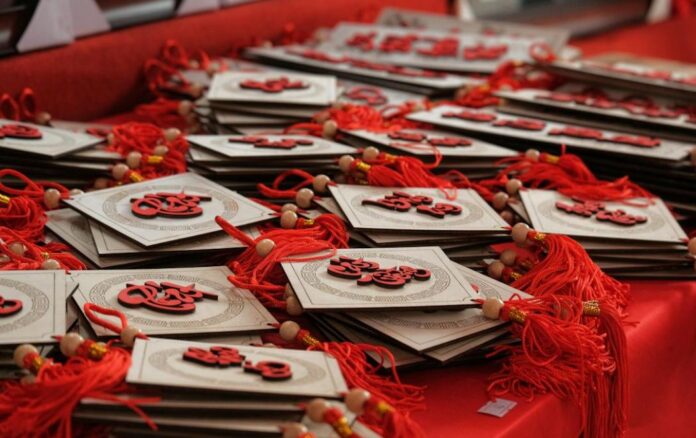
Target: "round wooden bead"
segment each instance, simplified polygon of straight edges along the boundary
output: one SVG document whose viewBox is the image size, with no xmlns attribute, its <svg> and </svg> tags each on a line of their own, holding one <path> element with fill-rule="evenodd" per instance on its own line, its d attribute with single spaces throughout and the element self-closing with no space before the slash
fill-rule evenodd
<svg viewBox="0 0 696 438">
<path fill-rule="evenodd" d="M 54 188 L 48 188 L 44 193 L 44 204 L 50 209 L 54 209 L 59 207 L 61 198 L 61 192 Z"/>
<path fill-rule="evenodd" d="M 511 249 L 506 249 L 508 250 L 503 251 L 500 256 L 500 260 L 504 265 L 509 266 L 513 266 L 515 262 L 517 257 L 517 253 L 515 250 Z"/>
<path fill-rule="evenodd" d="M 20 382 L 23 385 L 29 385 L 35 383 L 36 379 L 36 376 L 32 374 L 28 374 L 21 377 Z"/>
<path fill-rule="evenodd" d="M 110 181 L 106 178 L 100 177 L 102 178 L 97 178 L 94 183 L 94 188 L 98 190 L 104 189 L 108 187 L 109 182 Z"/>
<path fill-rule="evenodd" d="M 349 391 L 344 398 L 345 403 L 348 410 L 349 410 L 357 415 L 363 414 L 364 410 L 364 406 L 365 402 L 369 399 L 371 395 L 368 391 L 358 388 L 354 388 Z"/>
<path fill-rule="evenodd" d="M 494 298 L 490 297 L 485 300 L 482 306 L 482 312 L 484 316 L 488 319 L 495 320 L 499 319 L 501 310 L 504 306 L 504 302 L 498 298 Z"/>
<path fill-rule="evenodd" d="M 524 184 L 518 179 L 513 178 L 513 179 L 508 180 L 505 185 L 506 190 L 509 195 L 513 195 L 517 194 Z"/>
<path fill-rule="evenodd" d="M 338 164 L 341 171 L 346 174 L 350 172 L 354 159 L 353 157 L 348 155 L 343 155 L 339 160 Z"/>
<path fill-rule="evenodd" d="M 295 296 L 294 290 L 293 290 L 292 286 L 288 283 L 285 288 L 284 293 L 284 298 L 287 299 L 288 297 Z"/>
<path fill-rule="evenodd" d="M 540 153 L 538 150 L 534 149 L 528 149 L 525 153 L 526 158 L 532 161 L 537 162 L 539 159 Z"/>
<path fill-rule="evenodd" d="M 19 256 L 23 256 L 24 255 L 26 251 L 26 247 L 23 243 L 19 242 L 13 242 L 8 245 L 8 249 L 13 253 Z"/>
<path fill-rule="evenodd" d="M 183 116 L 190 114 L 193 108 L 193 102 L 192 102 L 188 100 L 184 100 L 179 103 L 178 110 L 179 114 Z"/>
<path fill-rule="evenodd" d="M 153 155 L 158 156 L 165 156 L 168 152 L 169 148 L 167 146 L 163 145 L 157 145 L 153 150 Z"/>
<path fill-rule="evenodd" d="M 375 147 L 371 146 L 368 147 L 364 149 L 362 157 L 364 161 L 369 162 L 376 160 L 379 155 L 379 149 Z"/>
<path fill-rule="evenodd" d="M 691 239 L 690 239 L 688 243 L 688 251 L 690 255 L 696 256 L 696 237 Z"/>
<path fill-rule="evenodd" d="M 294 229 L 296 225 L 298 218 L 297 214 L 293 211 L 286 211 L 281 214 L 280 219 L 281 227 L 285 229 Z"/>
<path fill-rule="evenodd" d="M 142 156 L 143 155 L 139 152 L 135 151 L 131 151 L 127 156 L 126 159 L 126 163 L 128 167 L 132 169 L 136 169 L 140 167 Z"/>
<path fill-rule="evenodd" d="M 24 359 L 27 355 L 32 353 L 37 354 L 39 353 L 36 347 L 30 344 L 20 344 L 15 350 L 13 356 L 14 361 L 17 366 L 24 369 Z"/>
<path fill-rule="evenodd" d="M 279 334 L 281 338 L 287 342 L 291 342 L 294 341 L 301 328 L 296 322 L 292 321 L 286 321 L 281 324 L 279 330 Z"/>
<path fill-rule="evenodd" d="M 696 147 L 694 147 L 691 151 L 691 161 L 694 166 L 696 166 Z"/>
<path fill-rule="evenodd" d="M 299 423 L 287 423 L 282 428 L 282 434 L 283 432 L 282 438 L 299 438 L 308 433 L 308 429 L 303 424 Z"/>
<path fill-rule="evenodd" d="M 60 349 L 61 353 L 67 357 L 75 356 L 77 350 L 84 341 L 83 337 L 77 333 L 71 332 L 65 335 L 61 338 L 60 345 Z"/>
<path fill-rule="evenodd" d="M 515 219 L 513 212 L 509 210 L 504 210 L 499 213 L 501 218 L 506 222 L 511 225 L 515 224 L 514 223 L 514 219 Z"/>
<path fill-rule="evenodd" d="M 277 348 L 279 347 L 274 344 L 269 342 L 268 343 L 264 343 L 263 342 L 262 347 L 269 348 Z"/>
<path fill-rule="evenodd" d="M 114 132 L 109 132 L 106 137 L 107 141 L 108 144 L 111 145 L 115 144 L 116 139 L 115 134 L 112 133 Z"/>
<path fill-rule="evenodd" d="M 270 239 L 261 239 L 256 245 L 256 251 L 259 256 L 265 257 L 273 250 L 275 246 L 275 242 Z"/>
<path fill-rule="evenodd" d="M 323 399 L 317 398 L 310 401 L 306 406 L 305 410 L 308 416 L 312 421 L 317 422 L 322 422 L 324 414 L 329 407 L 329 404 Z"/>
<path fill-rule="evenodd" d="M 35 122 L 40 125 L 49 125 L 49 124 L 52 119 L 52 118 L 51 114 L 45 111 L 40 111 L 42 112 L 37 113 L 35 117 Z"/>
<path fill-rule="evenodd" d="M 330 112 L 328 111 L 322 111 L 320 112 L 314 116 L 314 121 L 322 124 L 327 121 L 330 117 Z"/>
<path fill-rule="evenodd" d="M 327 187 L 331 180 L 327 175 L 321 174 L 314 177 L 312 185 L 315 192 L 320 193 L 326 193 Z"/>
<path fill-rule="evenodd" d="M 84 194 L 84 191 L 80 189 L 74 188 L 69 191 L 69 194 L 72 196 L 76 196 Z"/>
<path fill-rule="evenodd" d="M 129 347 L 133 346 L 136 338 L 142 333 L 141 329 L 135 326 L 127 325 L 121 332 L 120 336 L 121 342 L 125 345 Z"/>
<path fill-rule="evenodd" d="M 298 208 L 296 204 L 290 203 L 285 203 L 281 208 L 281 212 L 291 211 L 296 212 L 297 212 Z"/>
<path fill-rule="evenodd" d="M 119 181 L 123 179 L 123 178 L 129 170 L 129 168 L 126 164 L 120 163 L 113 166 L 112 171 L 112 175 L 115 180 Z"/>
<path fill-rule="evenodd" d="M 508 199 L 509 199 L 509 195 L 504 192 L 498 192 L 493 196 L 492 200 L 492 204 L 495 209 L 499 211 L 503 210 L 506 207 Z"/>
<path fill-rule="evenodd" d="M 512 231 L 511 233 L 513 241 L 519 245 L 523 245 L 526 243 L 528 234 L 530 229 L 526 224 L 520 222 L 520 223 L 516 224 L 512 227 Z"/>
<path fill-rule="evenodd" d="M 60 264 L 57 260 L 50 258 L 44 261 L 43 261 L 41 265 L 41 269 L 46 270 L 57 270 L 61 269 L 61 265 Z"/>
<path fill-rule="evenodd" d="M 304 209 L 308 208 L 312 205 L 312 201 L 314 197 L 314 193 L 311 189 L 305 188 L 301 188 L 297 193 L 295 199 L 297 206 Z"/>
<path fill-rule="evenodd" d="M 303 309 L 298 299 L 294 296 L 286 297 L 286 310 L 289 315 L 294 316 L 298 316 L 303 313 Z"/>
<path fill-rule="evenodd" d="M 8 263 L 11 260 L 10 257 L 5 254 L 0 254 L 0 264 Z"/>
<path fill-rule="evenodd" d="M 181 131 L 179 129 L 175 128 L 168 128 L 163 131 L 164 137 L 166 141 L 171 142 L 175 140 L 181 135 Z"/>
<path fill-rule="evenodd" d="M 495 261 L 488 265 L 487 270 L 488 275 L 493 278 L 497 280 L 501 278 L 504 270 L 505 266 L 502 262 L 495 260 L 497 261 Z"/>
<path fill-rule="evenodd" d="M 333 120 L 328 120 L 323 123 L 323 125 L 322 134 L 324 138 L 332 138 L 336 135 L 338 128 L 338 127 L 337 123 Z"/>
</svg>

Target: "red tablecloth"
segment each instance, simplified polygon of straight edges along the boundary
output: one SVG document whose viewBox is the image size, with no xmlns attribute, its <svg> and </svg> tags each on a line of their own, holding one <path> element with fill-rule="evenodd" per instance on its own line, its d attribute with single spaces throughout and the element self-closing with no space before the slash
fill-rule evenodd
<svg viewBox="0 0 696 438">
<path fill-rule="evenodd" d="M 696 313 L 696 282 L 678 281 L 631 281 L 633 300 L 629 308 L 630 320 L 640 321 L 636 326 L 627 328 L 629 355 L 630 391 L 629 438 L 680 437 L 693 437 L 696 432 L 696 386 L 691 379 L 696 369 L 696 324 L 693 318 Z M 562 401 L 552 396 L 542 396 L 531 402 L 512 398 L 520 403 L 502 419 L 477 413 L 487 400 L 485 393 L 486 378 L 497 368 L 495 363 L 487 363 L 474 366 L 460 366 L 407 373 L 403 376 L 407 382 L 427 385 L 427 410 L 415 416 L 431 437 L 503 437 L 526 438 L 579 436 L 580 422 L 578 410 L 572 403 Z"/>
</svg>

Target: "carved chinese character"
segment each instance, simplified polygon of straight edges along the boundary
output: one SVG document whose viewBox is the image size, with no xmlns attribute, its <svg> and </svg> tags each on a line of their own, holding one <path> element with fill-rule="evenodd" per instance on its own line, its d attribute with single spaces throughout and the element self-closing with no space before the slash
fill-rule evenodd
<svg viewBox="0 0 696 438">
<path fill-rule="evenodd" d="M 464 59 L 469 61 L 484 60 L 496 60 L 503 56 L 508 50 L 508 46 L 503 44 L 487 46 L 481 43 L 474 46 L 464 48 Z"/>
<path fill-rule="evenodd" d="M 254 147 L 276 149 L 292 149 L 300 145 L 304 146 L 313 145 L 313 141 L 305 139 L 286 139 L 272 140 L 266 137 L 258 136 L 247 136 L 242 138 L 233 138 L 229 139 L 229 142 L 236 143 L 236 142 L 253 144 Z"/>
<path fill-rule="evenodd" d="M 433 57 L 456 57 L 459 49 L 459 41 L 455 38 L 447 37 L 445 38 L 428 38 L 423 40 L 430 42 L 431 46 L 427 48 L 422 48 L 417 50 L 417 53 L 424 56 Z"/>
<path fill-rule="evenodd" d="M 596 219 L 600 221 L 609 221 L 618 225 L 631 226 L 641 223 L 645 223 L 647 221 L 647 217 L 643 216 L 627 214 L 624 210 L 619 209 L 612 211 L 599 211 L 596 215 Z"/>
<path fill-rule="evenodd" d="M 32 127 L 24 125 L 18 124 L 8 124 L 0 126 L 0 138 L 6 137 L 11 138 L 27 140 L 34 140 L 41 139 L 43 135 L 39 129 Z"/>
<path fill-rule="evenodd" d="M 179 285 L 172 282 L 165 281 L 158 283 L 154 281 L 147 281 L 141 285 L 128 283 L 125 288 L 120 291 L 117 297 L 118 302 L 122 305 L 126 307 L 134 308 L 142 306 L 158 312 L 181 314 L 191 313 L 195 311 L 196 307 L 196 302 L 205 299 L 218 300 L 217 294 L 206 292 L 195 288 L 195 284 L 185 285 Z"/>
<path fill-rule="evenodd" d="M 337 259 L 331 259 L 326 271 L 331 275 L 340 278 L 357 280 L 357 284 L 363 286 L 373 284 L 385 288 L 398 288 L 402 287 L 413 279 L 420 281 L 428 280 L 431 276 L 430 271 L 423 269 L 415 268 L 407 266 L 403 266 L 381 269 L 378 263 L 361 259 L 363 258 L 356 259 L 344 256 L 341 256 Z"/>
<path fill-rule="evenodd" d="M 570 214 L 574 214 L 587 217 L 591 217 L 592 216 L 599 211 L 605 208 L 604 204 L 600 202 L 590 201 L 584 201 L 574 200 L 575 203 L 571 205 L 566 203 L 562 201 L 557 201 L 555 205 L 557 209 L 562 210 Z"/>
<path fill-rule="evenodd" d="M 372 205 L 391 210 L 394 210 L 400 212 L 407 212 L 414 206 L 425 204 L 427 205 L 433 203 L 433 198 L 426 196 L 416 196 L 403 192 L 393 192 L 392 194 L 386 195 L 382 198 L 376 200 L 366 199 L 362 201 L 362 205 Z"/>
<path fill-rule="evenodd" d="M 264 81 L 258 81 L 250 79 L 245 80 L 240 83 L 240 87 L 244 89 L 257 90 L 267 93 L 280 93 L 286 90 L 292 90 L 305 89 L 309 88 L 309 84 L 303 82 L 299 80 L 291 80 L 286 77 L 281 77 L 276 79 L 268 79 Z"/>
<path fill-rule="evenodd" d="M 240 354 L 236 348 L 220 346 L 212 346 L 208 351 L 201 348 L 193 347 L 189 347 L 187 351 L 183 353 L 183 359 L 192 362 L 208 366 L 226 368 L 232 366 L 240 366 L 244 363 L 245 356 Z"/>
<path fill-rule="evenodd" d="M 413 142 L 421 142 L 427 139 L 426 134 L 415 132 L 408 132 L 399 130 L 401 131 L 390 132 L 388 135 L 389 138 L 395 140 L 399 140 Z"/>
<path fill-rule="evenodd" d="M 460 206 L 452 204 L 442 203 L 437 203 L 432 206 L 424 205 L 418 205 L 416 208 L 416 212 L 426 214 L 438 218 L 443 218 L 447 215 L 457 215 L 461 214 L 462 210 Z"/>
<path fill-rule="evenodd" d="M 398 52 L 399 53 L 409 53 L 412 49 L 412 45 L 414 41 L 418 40 L 418 35 L 386 35 L 380 44 L 379 49 L 381 52 L 390 53 Z"/>
<path fill-rule="evenodd" d="M 4 317 L 8 317 L 17 313 L 21 311 L 23 307 L 22 301 L 17 299 L 6 299 L 0 295 L 0 318 Z"/>
<path fill-rule="evenodd" d="M 141 218 L 147 219 L 151 219 L 159 216 L 178 219 L 196 217 L 201 215 L 203 211 L 199 204 L 201 201 L 210 201 L 212 197 L 201 195 L 197 195 L 185 194 L 184 192 L 176 193 L 159 192 L 154 194 L 146 194 L 144 197 L 131 199 L 131 210 L 133 214 Z"/>
<path fill-rule="evenodd" d="M 368 86 L 356 86 L 343 93 L 343 96 L 349 99 L 357 101 L 362 101 L 371 106 L 387 104 L 388 100 L 380 88 Z"/>
<path fill-rule="evenodd" d="M 464 138 L 452 137 L 438 137 L 432 138 L 428 138 L 428 143 L 434 146 L 447 147 L 470 146 L 472 145 L 472 141 Z"/>
<path fill-rule="evenodd" d="M 483 122 L 485 123 L 493 121 L 497 119 L 497 116 L 493 114 L 474 111 L 463 110 L 458 112 L 447 112 L 442 114 L 442 117 L 447 118 L 457 118 L 468 121 L 475 122 Z"/>
<path fill-rule="evenodd" d="M 615 143 L 645 148 L 651 148 L 659 146 L 661 143 L 659 139 L 643 136 L 619 135 L 614 136 L 605 140 Z"/>
<path fill-rule="evenodd" d="M 374 48 L 374 39 L 377 33 L 373 32 L 366 33 L 356 33 L 351 36 L 345 43 L 347 46 L 356 48 L 364 52 L 372 51 Z"/>
<path fill-rule="evenodd" d="M 254 364 L 250 361 L 244 361 L 244 371 L 246 372 L 258 374 L 265 380 L 274 381 L 282 381 L 292 378 L 292 371 L 290 365 L 284 362 L 265 360 L 264 361 L 260 361 Z"/>
<path fill-rule="evenodd" d="M 596 130 L 588 128 L 576 127 L 571 126 L 567 126 L 563 128 L 557 128 L 551 129 L 548 133 L 548 135 L 557 136 L 565 136 L 586 139 L 602 140 L 604 136 L 603 132 Z"/>
<path fill-rule="evenodd" d="M 540 131 L 544 129 L 546 125 L 546 123 L 542 121 L 536 120 L 518 118 L 516 119 L 508 119 L 498 120 L 493 123 L 493 126 L 502 127 L 506 127 L 520 130 L 531 131 Z"/>
<path fill-rule="evenodd" d="M 557 201 L 555 204 L 556 208 L 570 214 L 573 214 L 585 217 L 593 217 L 599 221 L 607 221 L 626 226 L 631 226 L 648 221 L 646 216 L 635 215 L 631 215 L 620 209 L 612 211 L 606 210 L 605 203 L 594 201 L 585 201 L 577 199 L 573 199 L 574 203 L 573 206 L 562 201 Z"/>
</svg>

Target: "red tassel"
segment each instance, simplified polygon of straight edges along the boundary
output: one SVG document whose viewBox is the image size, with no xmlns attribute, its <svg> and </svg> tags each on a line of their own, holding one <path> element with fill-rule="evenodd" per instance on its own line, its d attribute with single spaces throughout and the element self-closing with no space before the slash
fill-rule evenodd
<svg viewBox="0 0 696 438">
<path fill-rule="evenodd" d="M 525 224 L 516 224 L 512 232 L 514 241 L 521 245 L 529 244 L 538 249 L 542 249 L 544 254 L 543 259 L 533 265 L 526 274 L 521 276 L 510 285 L 538 297 L 544 297 L 552 294 L 556 296 L 561 295 L 572 297 L 579 301 L 602 300 L 608 303 L 616 309 L 622 309 L 627 305 L 630 294 L 630 287 L 605 274 L 593 261 L 581 245 L 567 236 L 541 233 L 531 230 Z"/>
<path fill-rule="evenodd" d="M 135 109 L 135 115 L 143 122 L 152 124 L 162 128 L 176 128 L 185 131 L 190 129 L 194 124 L 195 118 L 190 118 L 191 113 L 186 110 L 190 107 L 190 102 L 182 104 L 182 101 L 176 100 L 171 100 L 160 97 L 154 101 L 146 104 L 140 104 Z"/>
<path fill-rule="evenodd" d="M 287 321 L 280 326 L 280 335 L 287 342 L 296 342 L 304 346 L 310 351 L 323 351 L 336 359 L 349 388 L 359 388 L 364 389 L 378 398 L 384 400 L 396 409 L 406 412 L 422 409 L 424 400 L 423 387 L 402 383 L 395 368 L 391 368 L 391 378 L 383 377 L 377 374 L 386 359 L 395 364 L 393 356 L 389 350 L 383 347 L 367 344 L 357 344 L 349 342 L 321 342 L 315 338 L 307 331 L 301 329 L 295 322 Z M 370 365 L 366 353 L 373 352 L 381 358 L 380 363 L 375 366 Z"/>
<path fill-rule="evenodd" d="M 334 257 L 336 248 L 329 242 L 314 238 L 315 231 L 310 229 L 294 229 L 290 230 L 278 229 L 268 232 L 255 239 L 247 235 L 221 217 L 216 217 L 216 221 L 227 234 L 248 246 L 246 250 L 227 266 L 235 273 L 228 277 L 229 281 L 236 286 L 253 292 L 266 307 L 285 309 L 285 303 L 283 297 L 287 280 L 280 266 L 281 262 L 306 262 Z"/>
<path fill-rule="evenodd" d="M 0 253 L 5 255 L 0 263 L 0 270 L 28 270 L 51 269 L 61 268 L 67 271 L 74 270 L 83 270 L 87 268 L 82 262 L 69 252 L 69 248 L 65 245 L 54 242 L 41 246 L 35 244 L 23 238 L 17 232 L 5 227 L 0 227 Z M 12 252 L 10 246 L 16 247 L 20 245 L 22 249 L 21 253 Z M 57 262 L 57 266 L 54 266 L 52 261 Z"/>
<path fill-rule="evenodd" d="M 301 169 L 290 169 L 283 172 L 276 177 L 270 187 L 262 183 L 257 184 L 257 189 L 262 196 L 273 199 L 295 199 L 297 192 L 303 188 L 309 187 L 313 186 L 314 176 L 307 172 Z M 286 189 L 281 189 L 280 186 L 291 177 L 297 177 L 301 180 L 296 184 Z"/>
<path fill-rule="evenodd" d="M 54 206 L 46 203 L 46 191 L 50 189 L 54 189 L 58 191 L 62 200 L 70 197 L 69 190 L 64 186 L 54 182 L 44 181 L 34 181 L 22 173 L 13 169 L 6 168 L 0 170 L 0 193 L 4 193 L 12 197 L 18 197 L 22 196 L 31 199 L 44 209 L 56 208 Z M 18 179 L 24 186 L 20 188 L 9 187 L 2 182 L 2 179 L 8 177 Z"/>
<path fill-rule="evenodd" d="M 336 215 L 331 213 L 324 213 L 312 219 L 298 218 L 297 214 L 293 211 L 286 211 L 279 215 L 282 228 L 273 227 L 270 223 L 265 224 L 258 227 L 263 235 L 281 229 L 292 229 L 309 231 L 314 239 L 328 242 L 336 248 L 348 248 L 349 235 L 344 221 Z"/>
<path fill-rule="evenodd" d="M 18 236 L 32 242 L 43 240 L 44 235 L 43 231 L 47 221 L 47 217 L 45 212 L 37 202 L 24 196 L 19 196 L 12 198 L 0 195 L 0 226 L 15 230 Z"/>
<path fill-rule="evenodd" d="M 377 397 L 373 396 L 367 391 L 360 388 L 353 388 L 344 397 L 344 402 L 349 410 L 361 416 L 361 420 L 375 430 L 382 436 L 386 438 L 418 438 L 425 437 L 425 434 L 418 424 L 413 421 L 408 413 L 403 413 L 392 406 L 384 400 Z"/>
</svg>

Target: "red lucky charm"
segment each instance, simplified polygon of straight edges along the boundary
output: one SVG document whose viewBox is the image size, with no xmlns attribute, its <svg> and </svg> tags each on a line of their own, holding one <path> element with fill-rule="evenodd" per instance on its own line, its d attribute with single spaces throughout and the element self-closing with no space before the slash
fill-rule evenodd
<svg viewBox="0 0 696 438">
<path fill-rule="evenodd" d="M 496 60 L 503 56 L 508 50 L 508 46 L 503 44 L 497 45 L 486 46 L 480 43 L 474 46 L 464 48 L 464 59 L 469 61 L 480 60 Z"/>
<path fill-rule="evenodd" d="M 567 126 L 563 128 L 559 128 L 551 129 L 548 133 L 548 135 L 557 136 L 565 136 L 577 138 L 586 139 L 602 140 L 604 135 L 602 132 L 594 129 L 578 127 L 571 126 Z"/>
<path fill-rule="evenodd" d="M 260 361 L 254 364 L 250 361 L 244 361 L 244 372 L 259 374 L 264 380 L 275 381 L 287 380 L 293 377 L 290 365 L 284 362 L 278 361 L 270 361 L 266 360 L 264 361 Z"/>
<path fill-rule="evenodd" d="M 390 53 L 398 52 L 401 53 L 407 53 L 411 52 L 413 42 L 418 40 L 418 36 L 414 35 L 386 35 L 383 40 L 380 44 L 379 49 L 381 52 Z"/>
<path fill-rule="evenodd" d="M 403 266 L 380 269 L 378 262 L 368 261 L 361 258 L 356 259 L 345 256 L 340 256 L 331 260 L 326 273 L 339 278 L 350 279 L 356 279 L 358 285 L 363 286 L 374 284 L 380 287 L 393 289 L 402 287 L 413 279 L 420 281 L 430 280 L 431 274 L 429 270 Z"/>
<path fill-rule="evenodd" d="M 605 140 L 613 143 L 624 144 L 637 147 L 647 148 L 651 148 L 655 147 L 660 146 L 661 143 L 659 139 L 643 136 L 617 135 Z"/>
<path fill-rule="evenodd" d="M 151 281 L 146 281 L 144 285 L 131 284 L 127 284 L 125 289 L 120 291 L 117 298 L 119 303 L 124 306 L 132 308 L 143 306 L 155 311 L 167 313 L 183 314 L 195 312 L 196 306 L 195 302 L 205 299 L 217 300 L 218 296 L 215 294 L 195 289 L 195 284 L 185 285 L 180 285 L 166 281 L 159 282 Z"/>
<path fill-rule="evenodd" d="M 470 146 L 472 145 L 472 141 L 464 138 L 452 137 L 437 137 L 433 138 L 428 138 L 428 143 L 434 146 L 447 147 Z"/>
<path fill-rule="evenodd" d="M 648 217 L 637 215 L 631 215 L 620 209 L 612 211 L 606 210 L 605 204 L 601 202 L 591 201 L 584 201 L 577 199 L 572 200 L 576 203 L 571 205 L 561 201 L 557 201 L 554 206 L 559 210 L 565 211 L 567 213 L 586 217 L 590 217 L 594 216 L 597 221 L 608 221 L 619 225 L 630 226 L 646 222 Z"/>
<path fill-rule="evenodd" d="M 442 117 L 447 118 L 457 118 L 468 121 L 475 122 L 485 122 L 485 123 L 493 121 L 497 119 L 496 115 L 482 112 L 462 110 L 458 112 L 447 112 L 442 114 Z"/>
<path fill-rule="evenodd" d="M 353 47 L 365 52 L 372 51 L 374 48 L 374 39 L 377 33 L 373 32 L 366 33 L 357 33 L 353 34 L 350 38 L 345 41 L 345 44 L 350 47 Z"/>
<path fill-rule="evenodd" d="M 159 216 L 164 217 L 178 219 L 188 218 L 200 216 L 203 212 L 202 208 L 199 206 L 199 202 L 212 200 L 210 196 L 185 194 L 184 192 L 176 193 L 159 192 L 154 194 L 147 194 L 141 198 L 135 198 L 131 199 L 131 210 L 134 215 L 146 219 L 151 219 Z"/>
<path fill-rule="evenodd" d="M 264 81 L 258 81 L 250 79 L 245 80 L 240 83 L 241 88 L 261 91 L 265 93 L 280 93 L 286 90 L 292 90 L 305 89 L 309 88 L 309 84 L 296 80 L 292 81 L 286 77 L 281 77 L 276 79 L 268 79 Z"/>
<path fill-rule="evenodd" d="M 15 314 L 21 311 L 23 305 L 20 300 L 6 299 L 0 295 L 0 318 L 7 317 Z"/>
<path fill-rule="evenodd" d="M 388 98 L 383 93 L 381 89 L 377 87 L 367 86 L 355 86 L 343 93 L 343 97 L 356 101 L 362 101 L 371 106 L 388 104 Z"/>
<path fill-rule="evenodd" d="M 376 200 L 366 199 L 362 201 L 362 205 L 372 205 L 399 212 L 408 212 L 411 208 L 415 206 L 418 213 L 426 214 L 438 218 L 443 218 L 447 215 L 456 215 L 461 214 L 462 210 L 460 206 L 444 203 L 437 203 L 431 206 L 433 202 L 433 198 L 426 196 L 413 195 L 403 192 L 393 192 L 392 194 L 386 195 L 382 198 Z"/>
<path fill-rule="evenodd" d="M 238 142 L 251 144 L 255 147 L 261 148 L 282 149 L 292 149 L 300 145 L 305 146 L 314 145 L 313 141 L 305 139 L 289 139 L 271 140 L 265 137 L 257 136 L 249 136 L 237 139 L 233 138 L 228 141 L 234 143 Z"/>
<path fill-rule="evenodd" d="M 421 142 L 427 139 L 426 135 L 421 133 L 415 132 L 408 132 L 399 130 L 401 131 L 390 132 L 388 135 L 389 139 L 398 140 L 414 142 Z"/>
<path fill-rule="evenodd" d="M 493 123 L 493 126 L 502 127 L 507 127 L 520 130 L 533 131 L 540 131 L 544 129 L 546 125 L 546 123 L 542 121 L 536 120 L 518 118 L 516 119 L 509 119 L 499 120 Z"/>
<path fill-rule="evenodd" d="M 441 39 L 437 38 L 431 38 L 425 39 L 432 44 L 429 48 L 418 49 L 417 53 L 424 56 L 435 57 L 456 57 L 459 47 L 459 41 L 455 38 L 446 37 Z"/>
<path fill-rule="evenodd" d="M 0 126 L 0 138 L 6 137 L 11 138 L 27 140 L 34 140 L 41 139 L 43 136 L 42 132 L 38 129 L 33 127 L 28 126 L 19 124 L 8 124 Z"/>
</svg>

